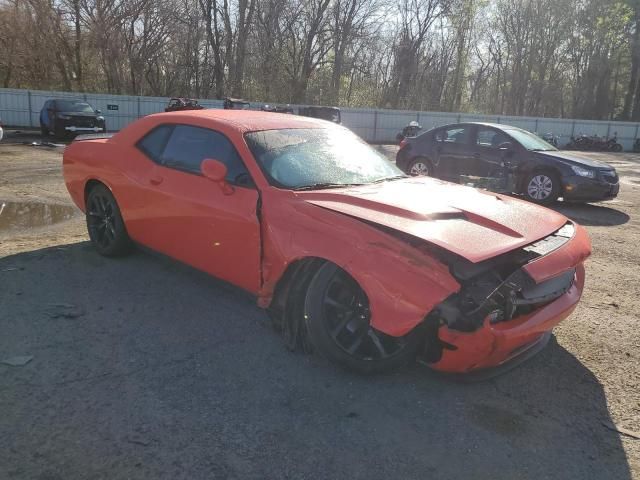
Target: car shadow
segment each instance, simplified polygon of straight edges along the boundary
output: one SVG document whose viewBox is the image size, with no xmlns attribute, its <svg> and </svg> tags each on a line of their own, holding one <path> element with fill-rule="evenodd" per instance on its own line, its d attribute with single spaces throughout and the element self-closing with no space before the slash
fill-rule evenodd
<svg viewBox="0 0 640 480">
<path fill-rule="evenodd" d="M 482 383 L 463 384 L 445 379 L 417 365 L 389 375 L 362 377 L 344 371 L 315 356 L 289 352 L 253 299 L 236 288 L 163 257 L 137 252 L 126 258 L 111 260 L 98 256 L 86 241 L 0 258 L 0 350 L 2 358 L 28 355 L 34 358 L 23 367 L 0 366 L 0 390 L 4 395 L 0 443 L 5 460 L 0 467 L 0 478 L 288 478 L 445 479 L 632 478 L 620 436 L 601 425 L 611 420 L 602 384 L 575 356 L 553 341 L 539 355 L 505 375 Z"/>
<path fill-rule="evenodd" d="M 605 206 L 589 204 L 581 204 L 565 202 L 557 202 L 549 207 L 584 226 L 616 226 L 626 224 L 630 219 L 629 215 L 621 211 Z"/>
</svg>

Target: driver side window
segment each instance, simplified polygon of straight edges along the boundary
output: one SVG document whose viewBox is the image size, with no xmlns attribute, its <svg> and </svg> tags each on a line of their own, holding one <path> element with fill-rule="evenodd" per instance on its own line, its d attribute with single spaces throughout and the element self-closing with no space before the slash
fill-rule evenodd
<svg viewBox="0 0 640 480">
<path fill-rule="evenodd" d="M 201 175 L 201 164 L 204 159 L 214 159 L 224 163 L 228 170 L 227 181 L 233 184 L 243 186 L 253 186 L 251 178 L 237 151 L 229 139 L 221 133 L 205 128 L 186 125 L 175 125 L 159 157 L 159 162 L 165 167 Z"/>
<path fill-rule="evenodd" d="M 444 129 L 437 131 L 435 135 L 435 139 L 437 142 L 450 143 L 463 144 L 467 143 L 467 139 L 468 129 L 465 127 L 456 127 L 448 129 Z"/>
<path fill-rule="evenodd" d="M 502 143 L 510 142 L 510 139 L 503 133 L 497 130 L 489 128 L 479 128 L 478 130 L 476 143 L 479 146 L 490 148 L 498 149 Z"/>
</svg>

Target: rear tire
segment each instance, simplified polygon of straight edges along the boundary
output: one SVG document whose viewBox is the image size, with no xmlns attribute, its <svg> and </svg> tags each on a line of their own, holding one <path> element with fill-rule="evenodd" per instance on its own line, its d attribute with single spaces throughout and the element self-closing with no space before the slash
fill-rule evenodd
<svg viewBox="0 0 640 480">
<path fill-rule="evenodd" d="M 433 167 L 430 161 L 423 157 L 418 157 L 411 161 L 407 167 L 406 173 L 413 176 L 433 176 Z"/>
<path fill-rule="evenodd" d="M 128 234 L 118 206 L 114 197 L 108 188 L 102 184 L 98 184 L 92 188 L 87 196 L 86 207 L 86 219 L 89 236 L 96 249 L 101 255 L 111 257 L 124 255 L 130 252 L 132 244 Z"/>
<path fill-rule="evenodd" d="M 364 291 L 350 275 L 335 264 L 326 263 L 315 274 L 308 288 L 305 301 L 305 320 L 309 339 L 315 350 L 330 360 L 350 370 L 365 374 L 388 372 L 405 365 L 415 359 L 423 339 L 422 329 L 417 327 L 404 337 L 391 337 L 371 327 L 370 322 L 369 302 Z"/>
<path fill-rule="evenodd" d="M 540 204 L 547 205 L 553 203 L 559 198 L 561 191 L 561 185 L 560 180 L 557 174 L 547 170 L 542 171 L 535 171 L 527 175 L 524 182 L 524 194 L 527 200 Z"/>
<path fill-rule="evenodd" d="M 622 152 L 623 150 L 623 148 L 621 144 L 614 144 L 612 147 L 612 151 L 618 153 Z"/>
</svg>

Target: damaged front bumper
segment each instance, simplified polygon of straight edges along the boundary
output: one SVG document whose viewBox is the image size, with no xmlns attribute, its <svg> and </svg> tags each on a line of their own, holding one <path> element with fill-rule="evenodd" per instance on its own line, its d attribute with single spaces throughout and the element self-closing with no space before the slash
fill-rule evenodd
<svg viewBox="0 0 640 480">
<path fill-rule="evenodd" d="M 533 346 L 548 332 L 573 312 L 582 294 L 584 283 L 584 267 L 580 264 L 576 269 L 574 282 L 569 291 L 556 300 L 529 314 L 504 322 L 491 324 L 488 317 L 482 327 L 474 332 L 459 332 L 444 326 L 439 329 L 438 336 L 445 346 L 439 361 L 429 365 L 434 369 L 455 373 L 462 373 L 499 366 L 514 360 Z"/>
<path fill-rule="evenodd" d="M 573 312 L 582 294 L 585 278 L 583 262 L 590 252 L 590 244 L 586 231 L 576 224 L 573 237 L 560 247 L 525 265 L 496 289 L 493 295 L 499 295 L 507 310 L 493 311 L 488 307 L 476 318 L 474 326 L 451 320 L 450 306 L 445 302 L 428 317 L 432 323 L 432 337 L 428 338 L 423 361 L 435 370 L 452 373 L 465 373 L 502 367 L 529 357 L 543 347 L 553 328 Z M 511 299 L 507 298 L 505 285 L 514 289 L 510 291 L 518 293 Z M 529 282 L 523 288 L 523 280 Z"/>
</svg>

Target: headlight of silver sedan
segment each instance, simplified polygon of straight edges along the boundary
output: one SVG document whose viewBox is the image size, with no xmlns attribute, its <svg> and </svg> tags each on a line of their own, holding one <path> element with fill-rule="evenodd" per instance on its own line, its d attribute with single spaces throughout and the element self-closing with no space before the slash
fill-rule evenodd
<svg viewBox="0 0 640 480">
<path fill-rule="evenodd" d="M 578 166 L 571 166 L 571 168 L 576 175 L 583 177 L 591 178 L 595 178 L 595 171 L 591 170 Z"/>
</svg>

